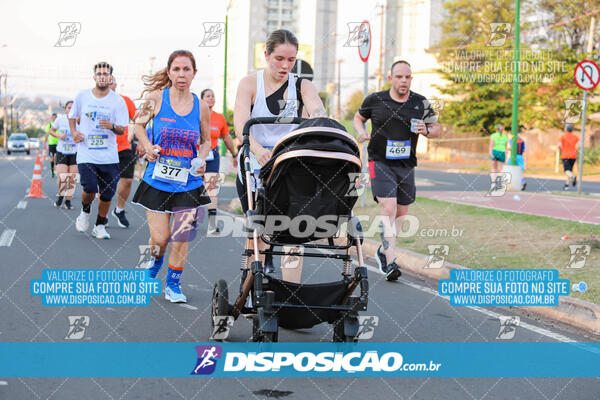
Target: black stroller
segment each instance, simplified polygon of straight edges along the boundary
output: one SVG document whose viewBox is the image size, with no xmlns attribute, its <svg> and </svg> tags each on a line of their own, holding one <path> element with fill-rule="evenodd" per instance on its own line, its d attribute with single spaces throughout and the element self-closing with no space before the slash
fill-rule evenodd
<svg viewBox="0 0 600 400">
<path fill-rule="evenodd" d="M 289 227 L 268 231 L 266 223 L 261 234 L 257 225 L 248 226 L 248 237 L 252 239 L 253 249 L 246 249 L 239 295 L 233 304 L 229 304 L 227 282 L 220 279 L 213 288 L 211 326 L 219 316 L 233 316 L 234 320 L 241 314 L 253 319 L 253 341 L 277 342 L 279 326 L 289 329 L 309 328 L 323 322 L 333 324 L 333 341 L 356 341 L 359 326 L 358 312 L 367 310 L 368 296 L 367 268 L 363 265 L 360 224 L 350 213 L 358 197 L 347 195 L 352 184 L 350 177 L 357 176 L 361 171 L 359 147 L 355 139 L 336 121 L 326 118 L 309 119 L 291 118 L 284 123 L 300 124 L 297 128 L 281 138 L 273 148 L 272 157 L 260 170 L 259 178 L 264 184 L 257 189 L 255 202 L 249 184 L 247 222 L 265 216 L 311 217 L 315 220 L 324 215 L 338 217 L 338 221 L 348 221 L 348 233 L 343 244 L 334 244 L 337 229 L 322 230 L 317 223 L 313 230 L 308 229 L 310 218 L 303 222 L 300 230 L 312 233 L 299 237 L 291 233 Z M 337 259 L 343 261 L 342 279 L 334 282 L 311 284 L 299 284 L 277 279 L 265 273 L 263 264 L 259 259 L 259 253 L 269 257 L 276 255 L 290 257 L 290 251 L 282 246 L 301 245 L 302 251 L 294 254 L 300 257 L 321 257 Z M 244 125 L 243 157 L 246 182 L 250 182 L 249 133 L 251 125 L 281 123 L 277 118 L 253 118 Z M 351 271 L 350 249 L 355 245 L 358 265 Z M 267 246 L 267 250 L 259 250 L 259 236 Z M 251 308 L 245 307 L 247 295 L 251 296 Z M 357 286 L 360 290 L 359 296 L 352 296 Z"/>
</svg>

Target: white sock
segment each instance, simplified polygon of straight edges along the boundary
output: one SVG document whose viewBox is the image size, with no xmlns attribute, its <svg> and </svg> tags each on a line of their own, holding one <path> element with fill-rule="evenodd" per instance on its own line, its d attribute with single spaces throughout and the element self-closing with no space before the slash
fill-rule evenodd
<svg viewBox="0 0 600 400">
<path fill-rule="evenodd" d="M 124 209 L 121 209 L 117 207 L 116 208 L 115 212 L 118 213 L 122 212 Z"/>
</svg>

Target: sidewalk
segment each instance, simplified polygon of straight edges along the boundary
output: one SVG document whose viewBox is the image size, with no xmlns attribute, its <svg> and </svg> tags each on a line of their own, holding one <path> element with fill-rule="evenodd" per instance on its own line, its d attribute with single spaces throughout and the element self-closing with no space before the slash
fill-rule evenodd
<svg viewBox="0 0 600 400">
<path fill-rule="evenodd" d="M 507 192 L 502 196 L 495 197 L 487 196 L 485 192 L 443 191 L 421 191 L 418 196 L 462 204 L 521 213 L 562 219 L 579 222 L 594 224 L 600 224 L 600 199 L 593 199 L 536 193 L 524 192 Z"/>
</svg>

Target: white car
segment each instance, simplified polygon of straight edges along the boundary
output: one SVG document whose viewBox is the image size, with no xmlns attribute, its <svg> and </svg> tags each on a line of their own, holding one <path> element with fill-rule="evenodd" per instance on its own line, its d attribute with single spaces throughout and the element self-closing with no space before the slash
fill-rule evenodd
<svg viewBox="0 0 600 400">
<path fill-rule="evenodd" d="M 29 140 L 27 134 L 23 133 L 14 133 L 10 135 L 8 140 L 7 153 L 9 156 L 13 152 L 25 152 L 28 154 L 30 154 Z"/>
<path fill-rule="evenodd" d="M 39 149 L 40 147 L 40 143 L 39 139 L 35 138 L 30 138 L 29 141 L 29 149 L 31 150 L 35 149 Z"/>
</svg>

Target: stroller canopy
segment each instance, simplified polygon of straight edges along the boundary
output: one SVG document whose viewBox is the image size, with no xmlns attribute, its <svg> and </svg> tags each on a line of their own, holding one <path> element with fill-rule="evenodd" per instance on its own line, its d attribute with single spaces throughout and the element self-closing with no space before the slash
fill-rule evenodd
<svg viewBox="0 0 600 400">
<path fill-rule="evenodd" d="M 266 216 L 286 216 L 297 222 L 294 231 L 286 230 L 265 231 L 273 240 L 297 244 L 332 236 L 336 233 L 330 229 L 322 229 L 321 223 L 311 227 L 314 221 L 327 217 L 328 221 L 339 221 L 341 217 L 348 217 L 357 199 L 355 192 L 355 182 L 361 171 L 361 163 L 358 143 L 345 129 L 340 123 L 328 118 L 317 118 L 304 121 L 294 130 L 279 140 L 274 147 L 271 159 L 261 168 L 260 177 L 263 183 L 264 193 L 258 198 L 257 213 Z M 298 230 L 304 234 L 298 236 Z"/>
</svg>

